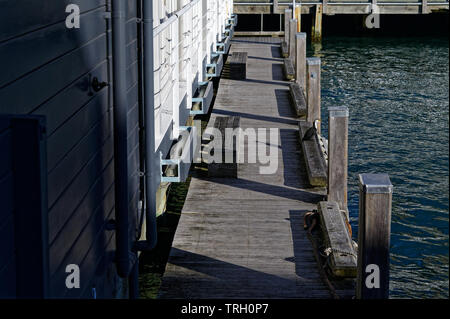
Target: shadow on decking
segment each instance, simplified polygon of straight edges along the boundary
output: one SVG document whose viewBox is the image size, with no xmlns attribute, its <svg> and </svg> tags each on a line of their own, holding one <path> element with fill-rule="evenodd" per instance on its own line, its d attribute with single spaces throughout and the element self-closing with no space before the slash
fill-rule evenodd
<svg viewBox="0 0 450 319">
<path fill-rule="evenodd" d="M 170 277 L 169 281 L 165 283 L 160 292 L 160 298 L 169 298 L 173 295 L 177 298 L 190 297 L 191 294 L 197 298 L 225 298 L 223 297 L 232 298 L 272 298 L 276 297 L 285 298 L 294 298 L 303 293 L 301 287 L 297 285 L 297 281 L 304 282 L 311 282 L 310 276 L 306 277 L 295 278 L 289 279 L 246 267 L 176 248 L 172 248 L 170 263 L 186 269 L 184 277 Z M 201 277 L 197 275 L 193 277 L 191 271 L 205 275 Z M 177 285 L 179 280 L 183 282 L 182 291 L 180 291 L 181 285 Z"/>
<path fill-rule="evenodd" d="M 290 97 L 289 89 L 275 89 L 275 95 L 277 103 L 278 114 L 283 117 L 297 118 L 295 117 L 297 117 L 295 113 L 291 104 Z M 295 125 L 297 129 L 298 123 L 298 121 L 293 120 L 293 125 Z"/>
<path fill-rule="evenodd" d="M 281 143 L 280 147 L 282 154 L 283 163 L 284 171 L 284 185 L 289 187 L 300 188 L 308 188 L 309 186 L 308 178 L 298 137 L 298 131 L 294 129 L 280 129 L 280 137 Z"/>
<path fill-rule="evenodd" d="M 253 56 L 248 56 L 248 59 L 255 59 L 259 60 L 270 61 L 282 63 L 283 61 L 278 58 L 269 58 Z"/>
<path fill-rule="evenodd" d="M 271 45 L 269 46 L 279 47 L 279 43 L 273 42 L 264 42 L 252 40 L 242 40 L 244 39 L 238 40 L 237 38 L 233 38 L 231 41 L 231 43 L 241 43 L 256 44 Z"/>
<path fill-rule="evenodd" d="M 289 82 L 285 81 L 283 69 L 283 64 L 279 63 L 273 63 L 272 66 L 272 80 L 283 82 L 287 87 L 289 84 Z"/>
<path fill-rule="evenodd" d="M 302 278 L 309 279 L 313 279 L 317 280 L 319 286 L 322 284 L 321 280 L 319 279 L 317 270 L 313 271 L 309 268 L 309 272 L 304 269 L 304 262 L 311 262 L 314 267 L 316 262 L 314 256 L 312 249 L 313 249 L 307 237 L 306 232 L 303 228 L 303 224 L 304 214 L 308 211 L 304 210 L 289 210 L 289 218 L 291 229 L 293 243 L 294 247 L 293 246 L 294 255 L 295 271 L 298 276 Z"/>
<path fill-rule="evenodd" d="M 256 120 L 265 121 L 276 123 L 286 124 L 291 125 L 298 125 L 298 122 L 294 120 L 268 116 L 261 115 L 257 115 L 248 113 L 232 111 L 228 111 L 219 109 L 213 109 L 212 113 L 221 115 L 230 116 L 239 116 L 245 118 Z"/>
<path fill-rule="evenodd" d="M 263 84 L 273 85 L 277 85 L 284 86 L 288 87 L 289 83 L 284 82 L 286 81 L 278 80 L 274 79 L 273 81 L 261 80 L 246 78 L 248 79 L 242 80 L 238 80 L 244 82 Z"/>
<path fill-rule="evenodd" d="M 283 61 L 280 59 L 282 59 L 280 50 L 280 46 L 273 46 L 271 49 L 271 53 L 273 58 L 277 58 L 278 60 L 279 61 Z"/>
<path fill-rule="evenodd" d="M 231 178 L 209 178 L 209 181 L 228 186 L 261 193 L 293 200 L 301 201 L 302 202 L 315 204 L 319 202 L 324 200 L 324 195 L 310 192 L 298 189 L 291 188 L 270 184 L 263 183 L 239 178 L 235 179 Z"/>
</svg>

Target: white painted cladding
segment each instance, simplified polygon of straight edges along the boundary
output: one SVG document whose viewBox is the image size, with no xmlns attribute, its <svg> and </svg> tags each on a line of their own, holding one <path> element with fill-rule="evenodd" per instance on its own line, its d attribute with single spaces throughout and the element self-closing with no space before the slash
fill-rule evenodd
<svg viewBox="0 0 450 319">
<path fill-rule="evenodd" d="M 158 149 L 166 133 L 173 127 L 171 135 L 172 139 L 178 138 L 180 126 L 184 126 L 184 115 L 189 113 L 192 105 L 192 97 L 200 82 L 205 81 L 206 64 L 211 62 L 211 55 L 216 49 L 216 43 L 222 40 L 225 29 L 227 19 L 231 17 L 233 6 L 233 0 L 153 0 L 154 12 L 154 57 L 155 127 L 156 149 Z"/>
</svg>

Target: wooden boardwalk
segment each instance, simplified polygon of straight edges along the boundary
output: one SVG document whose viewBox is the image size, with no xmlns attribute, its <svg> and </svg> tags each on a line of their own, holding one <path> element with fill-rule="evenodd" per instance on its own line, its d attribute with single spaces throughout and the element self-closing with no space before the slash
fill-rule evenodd
<svg viewBox="0 0 450 319">
<path fill-rule="evenodd" d="M 303 228 L 303 214 L 315 208 L 326 192 L 309 188 L 298 136 L 298 123 L 290 104 L 288 83 L 283 78 L 279 38 L 235 38 L 232 42 L 231 51 L 244 51 L 248 53 L 247 80 L 231 80 L 222 77 L 211 120 L 216 116 L 241 116 L 241 128 L 278 128 L 280 133 L 278 151 L 278 171 L 272 175 L 260 175 L 260 164 L 243 164 L 239 167 L 238 179 L 193 177 L 177 230 L 159 294 L 161 298 L 330 298 L 330 293 L 321 280 L 310 243 Z"/>
</svg>

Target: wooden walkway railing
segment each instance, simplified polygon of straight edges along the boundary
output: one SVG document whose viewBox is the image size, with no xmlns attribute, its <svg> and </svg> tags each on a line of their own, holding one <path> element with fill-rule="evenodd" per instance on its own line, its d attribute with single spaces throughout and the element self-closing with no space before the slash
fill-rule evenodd
<svg viewBox="0 0 450 319">
<path fill-rule="evenodd" d="M 248 31 L 242 30 L 236 33 L 236 35 L 282 35 L 286 30 L 283 26 L 283 20 L 282 16 L 287 8 L 291 10 L 291 18 L 300 20 L 302 15 L 313 15 L 313 34 L 312 41 L 316 40 L 320 41 L 322 30 L 322 15 L 357 14 L 362 15 L 381 14 L 427 14 L 442 11 L 448 11 L 450 3 L 446 0 L 381 0 L 323 0 L 315 1 L 281 0 L 234 0 L 234 13 L 239 14 L 260 14 L 260 27 L 259 31 Z M 265 16 L 269 14 L 276 14 L 280 15 L 280 26 L 278 31 L 265 31 Z M 298 31 L 301 31 L 299 22 Z M 295 5 L 295 13 L 292 12 Z M 274 18 L 270 18 L 272 22 Z M 313 35 L 317 32 L 317 36 Z"/>
</svg>

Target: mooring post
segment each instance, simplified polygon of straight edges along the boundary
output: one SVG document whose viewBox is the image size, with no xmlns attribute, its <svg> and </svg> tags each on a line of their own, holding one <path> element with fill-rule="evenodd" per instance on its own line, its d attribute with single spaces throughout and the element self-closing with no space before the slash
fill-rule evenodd
<svg viewBox="0 0 450 319">
<path fill-rule="evenodd" d="M 329 131 L 328 154 L 328 201 L 334 201 L 338 203 L 341 210 L 347 211 L 347 190 L 348 168 L 348 124 L 349 112 L 347 107 L 329 107 Z"/>
<path fill-rule="evenodd" d="M 307 110 L 307 121 L 313 123 L 317 120 L 319 121 L 319 126 L 318 124 L 317 130 L 320 135 L 321 131 L 321 127 L 320 123 L 321 119 L 321 59 L 316 57 L 311 58 L 306 58 L 306 65 L 307 75 L 306 80 Z"/>
<path fill-rule="evenodd" d="M 296 5 L 295 12 L 295 18 L 297 21 L 297 32 L 301 32 L 301 4 L 297 4 L 299 5 Z"/>
<path fill-rule="evenodd" d="M 290 9 L 286 9 L 285 12 L 284 16 L 285 22 L 285 29 L 284 27 L 285 33 L 285 41 L 288 45 L 289 47 L 289 33 L 290 27 L 289 23 L 291 19 L 292 15 L 292 10 Z"/>
<path fill-rule="evenodd" d="M 316 4 L 316 9 L 313 18 L 314 16 L 312 27 L 312 42 L 321 42 L 322 38 L 322 17 L 323 9 L 322 4 L 318 4 L 317 6 Z"/>
<path fill-rule="evenodd" d="M 295 65 L 296 61 L 296 38 L 297 22 L 295 19 L 291 19 L 290 21 L 289 30 L 290 28 L 289 35 L 289 57 Z"/>
<path fill-rule="evenodd" d="M 306 33 L 297 33 L 296 36 L 296 81 L 303 90 L 305 93 L 306 89 Z"/>
<path fill-rule="evenodd" d="M 361 174 L 359 177 L 359 187 L 360 191 L 359 204 L 358 252 L 358 269 L 356 295 L 357 299 L 387 299 L 389 296 L 389 271 L 390 257 L 389 253 L 390 241 L 391 219 L 392 201 L 393 187 L 387 174 Z"/>
<path fill-rule="evenodd" d="M 430 13 L 428 11 L 428 0 L 422 0 L 421 11 L 422 14 L 426 14 Z"/>
</svg>

